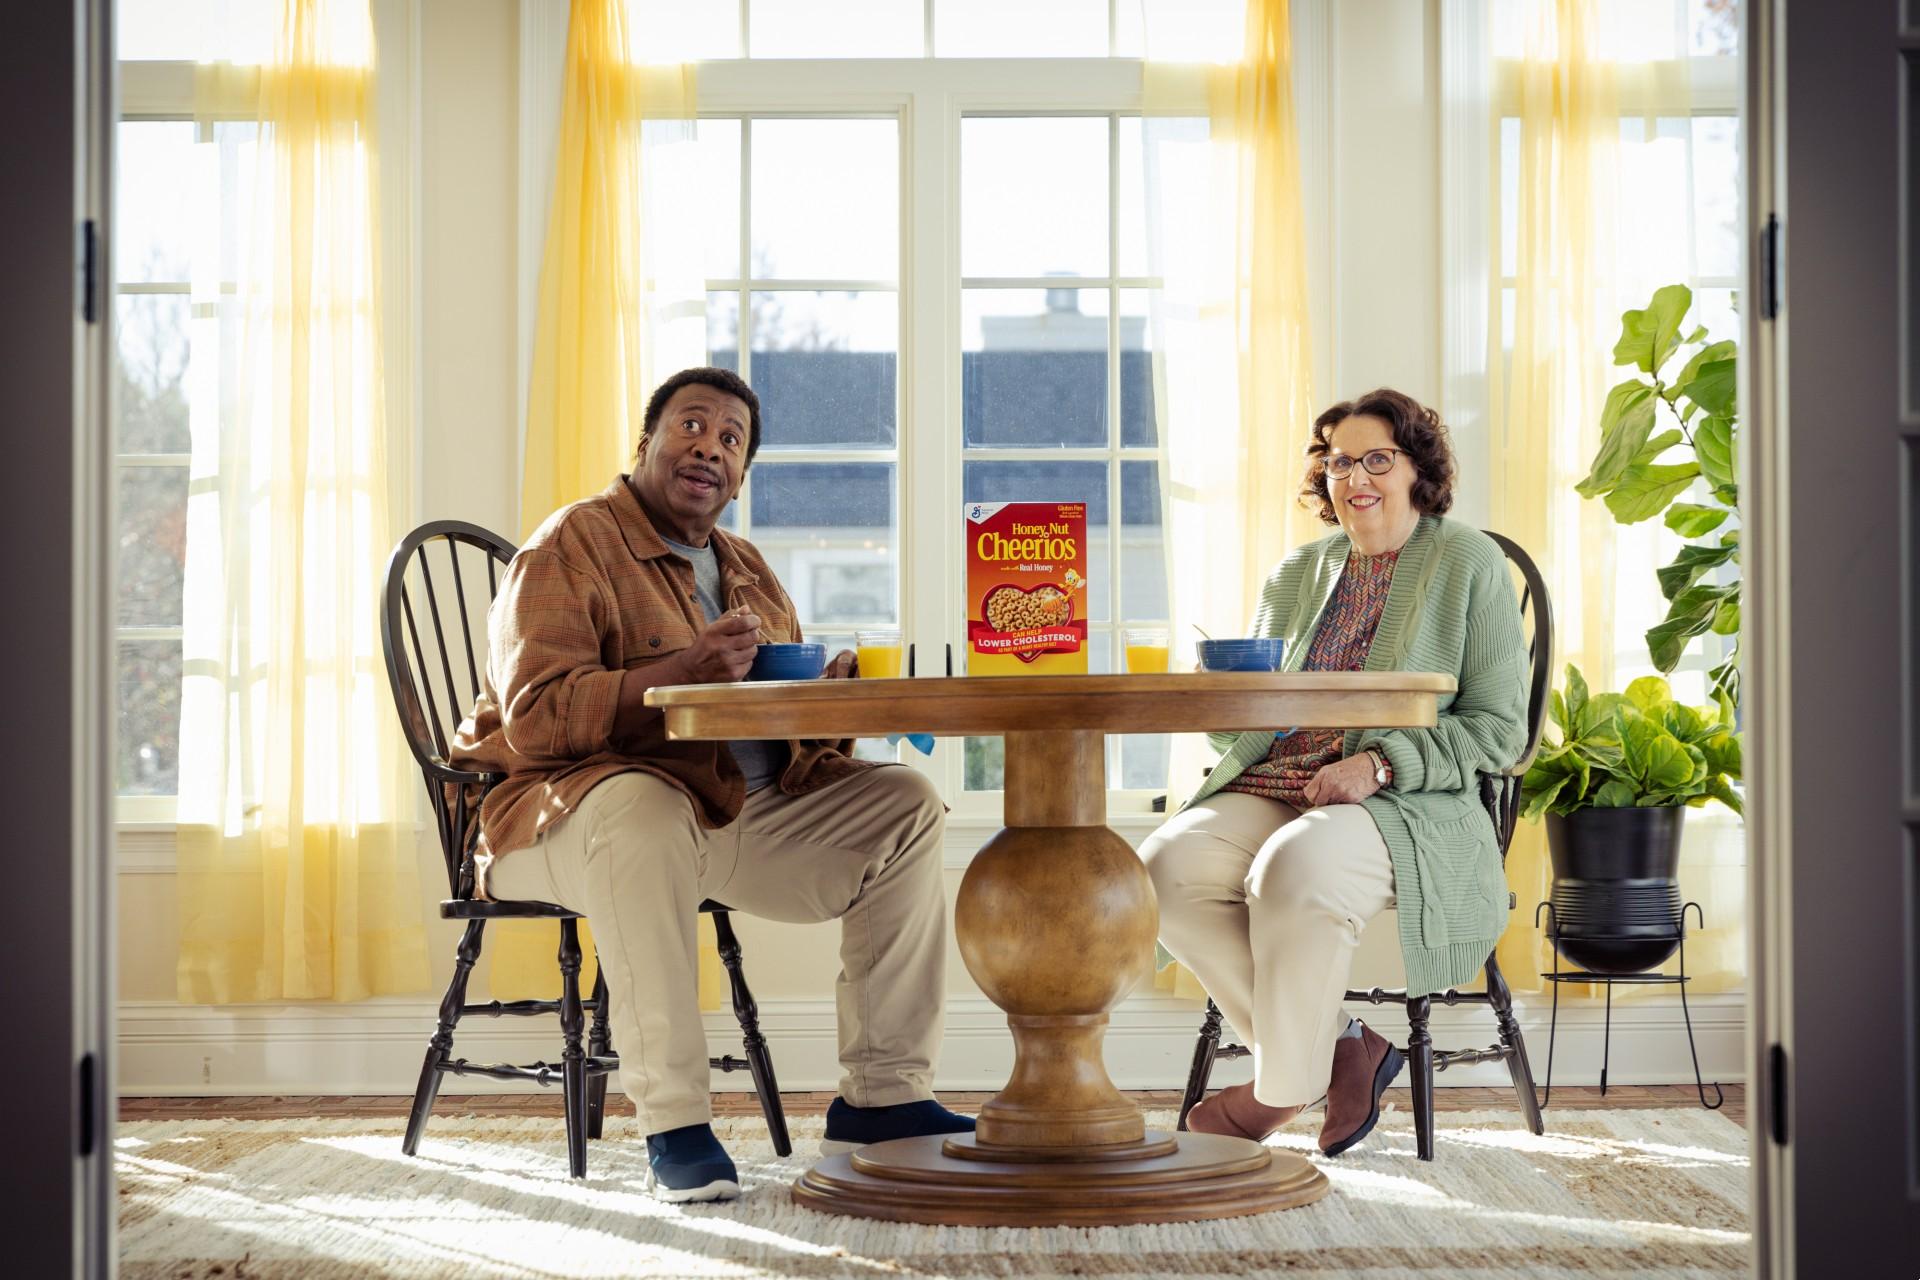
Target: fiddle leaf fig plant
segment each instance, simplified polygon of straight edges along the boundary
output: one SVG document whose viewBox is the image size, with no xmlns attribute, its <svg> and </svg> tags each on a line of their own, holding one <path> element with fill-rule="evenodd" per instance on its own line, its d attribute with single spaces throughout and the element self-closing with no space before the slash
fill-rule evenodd
<svg viewBox="0 0 1920 1280">
<path fill-rule="evenodd" d="M 1658 289 L 1645 309 L 1625 312 L 1613 362 L 1638 372 L 1610 390 L 1601 418 L 1602 441 L 1587 477 L 1576 488 L 1586 498 L 1602 498 L 1618 523 L 1634 524 L 1662 514 L 1665 525 L 1690 542 L 1656 576 L 1669 610 L 1665 618 L 1645 633 L 1649 652 L 1657 671 L 1671 673 L 1691 639 L 1708 631 L 1736 638 L 1726 661 L 1709 672 L 1713 690 L 1737 704 L 1741 582 L 1723 569 L 1740 561 L 1739 528 L 1722 529 L 1738 506 L 1737 458 L 1736 347 L 1732 341 L 1707 342 L 1703 325 L 1684 332 L 1693 297 L 1688 286 L 1675 284 Z M 1704 478 L 1711 503 L 1677 501 Z"/>
<path fill-rule="evenodd" d="M 1733 729 L 1734 705 L 1725 689 L 1716 689 L 1713 704 L 1698 708 L 1675 702 L 1668 681 L 1655 675 L 1635 679 L 1623 693 L 1591 694 L 1578 667 L 1568 664 L 1564 689 L 1553 690 L 1548 713 L 1559 732 L 1558 741 L 1544 744 L 1522 780 L 1523 816 L 1532 819 L 1548 812 L 1563 816 L 1582 809 L 1688 805 L 1696 808 L 1714 799 L 1741 813 L 1743 803 L 1731 784 L 1742 776 L 1741 735 Z"/>
</svg>

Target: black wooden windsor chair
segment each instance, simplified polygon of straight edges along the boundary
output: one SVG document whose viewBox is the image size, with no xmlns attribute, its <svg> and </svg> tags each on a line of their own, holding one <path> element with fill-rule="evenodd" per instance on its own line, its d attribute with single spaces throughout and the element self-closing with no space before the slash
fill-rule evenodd
<svg viewBox="0 0 1920 1280">
<path fill-rule="evenodd" d="M 1522 1032 L 1513 1013 L 1511 992 L 1493 953 L 1484 962 L 1485 991 L 1454 990 L 1409 999 L 1404 989 L 1346 990 L 1344 1000 L 1374 1004 L 1393 1003 L 1405 1005 L 1411 1030 L 1406 1052 L 1410 1069 L 1417 1150 L 1420 1160 L 1434 1159 L 1434 1075 L 1452 1066 L 1504 1060 L 1524 1119 L 1532 1134 L 1545 1132 Z M 1520 602 L 1524 625 L 1531 622 L 1528 738 L 1521 758 L 1503 773 L 1480 775 L 1480 797 L 1491 818 L 1503 864 L 1518 820 L 1522 777 L 1538 749 L 1544 725 L 1552 660 L 1553 622 L 1551 603 L 1543 578 L 1531 557 L 1509 538 L 1488 531 L 1523 579 Z M 1432 1003 L 1447 1005 L 1482 1004 L 1493 1008 L 1501 1043 L 1486 1049 L 1436 1051 L 1428 1027 Z M 1221 1045 L 1222 1014 L 1209 998 L 1179 1115 L 1178 1128 L 1185 1131 L 1189 1112 L 1204 1097 L 1215 1060 L 1248 1056 L 1251 1050 L 1239 1044 Z M 1514 909 L 1514 894 L 1508 893 L 1508 909 Z"/>
<path fill-rule="evenodd" d="M 468 1075 L 562 1086 L 570 1173 L 585 1177 L 587 1139 L 601 1137 L 608 1075 L 620 1066 L 611 1041 L 605 975 L 597 976 L 590 1000 L 581 1000 L 578 914 L 554 903 L 477 900 L 473 857 L 480 802 L 501 776 L 453 768 L 448 745 L 481 690 L 487 613 L 515 547 L 495 534 L 465 521 L 439 521 L 421 525 L 398 543 L 386 568 L 381 616 L 382 643 L 391 688 L 408 745 L 423 772 L 452 895 L 440 903 L 441 917 L 466 922 L 416 1090 L 403 1143 L 404 1153 L 415 1155 L 445 1075 Z M 551 919 L 559 921 L 560 998 L 468 1003 L 466 991 L 488 921 L 505 919 Z M 708 900 L 699 909 L 712 915 L 746 1056 L 710 1058 L 710 1066 L 721 1071 L 749 1070 L 778 1155 L 790 1155 L 791 1144 L 770 1054 L 743 971 L 741 948 L 724 905 Z M 537 1016 L 558 1014 L 563 1038 L 560 1063 L 480 1064 L 452 1056 L 455 1029 L 463 1016 Z"/>
</svg>

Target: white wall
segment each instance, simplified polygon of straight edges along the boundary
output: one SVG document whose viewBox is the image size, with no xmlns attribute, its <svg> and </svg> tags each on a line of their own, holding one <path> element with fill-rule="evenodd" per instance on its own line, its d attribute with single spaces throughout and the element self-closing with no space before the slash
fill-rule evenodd
<svg viewBox="0 0 1920 1280">
<path fill-rule="evenodd" d="M 513 533 L 517 491 L 520 276 L 518 254 L 519 5 L 513 0 L 420 0 L 418 83 L 420 366 L 419 519 L 457 517 Z M 1437 404 L 1441 391 L 1437 0 L 1303 0 L 1300 63 L 1302 145 L 1317 327 L 1316 376 L 1326 403 L 1385 383 Z M 169 836 L 147 832 L 123 839 L 120 891 L 121 1089 L 130 1092 L 410 1092 L 441 987 L 449 977 L 455 928 L 432 921 L 433 993 L 354 1006 L 190 1008 L 173 1003 L 177 921 Z M 834 1080 L 831 1007 L 838 929 L 738 919 L 738 927 L 787 1088 L 829 1088 Z M 1148 995 L 1116 1010 L 1108 1061 L 1127 1087 L 1178 1087 L 1198 1020 L 1192 1004 Z M 1003 1083 L 1011 1054 L 1003 1025 L 949 947 L 950 1036 L 940 1083 L 949 1088 Z M 1686 1051 L 1670 1006 L 1648 1001 L 1615 1015 L 1617 1082 L 1682 1079 Z M 1742 1060 L 1740 999 L 1696 1000 L 1704 1062 L 1724 1079 L 1737 1079 Z M 1575 1008 L 1561 1030 L 1561 1079 L 1591 1080 L 1598 1070 L 1597 1012 Z M 470 1056 L 552 1054 L 552 1031 L 482 1024 L 461 1040 Z M 1365 935 L 1353 976 L 1355 986 L 1396 985 L 1402 977 L 1391 917 Z M 1484 458 L 1463 457 L 1457 513 L 1471 520 L 1485 517 Z M 954 823 L 947 855 L 950 900 L 969 855 L 993 828 Z M 1463 1009 L 1437 1020 L 1470 1028 L 1440 1043 L 1482 1042 L 1491 1020 Z M 1544 1064 L 1545 1002 L 1533 1000 L 1523 1018 Z M 443 885 L 437 850 L 422 849 L 423 884 Z M 1498 1083 L 1485 1069 L 1453 1072 L 1443 1083 Z M 719 1045 L 729 1025 L 724 1012 L 708 1017 Z M 1386 1030 L 1405 1023 L 1382 1010 L 1368 1019 Z M 1136 845 L 1151 823 L 1118 828 Z"/>
</svg>

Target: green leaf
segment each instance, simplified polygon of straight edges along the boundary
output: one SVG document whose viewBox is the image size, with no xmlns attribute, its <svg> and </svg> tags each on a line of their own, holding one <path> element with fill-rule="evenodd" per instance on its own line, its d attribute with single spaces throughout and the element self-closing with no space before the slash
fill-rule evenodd
<svg viewBox="0 0 1920 1280">
<path fill-rule="evenodd" d="M 1739 504 L 1738 500 L 1739 496 L 1737 483 L 1715 484 L 1711 491 L 1714 498 L 1728 507 L 1737 508 Z"/>
<path fill-rule="evenodd" d="M 1695 760 L 1701 753 L 1687 747 L 1652 719 L 1641 717 L 1622 721 L 1623 741 L 1630 769 L 1642 783 L 1645 791 L 1677 791 L 1688 786 L 1693 779 L 1697 763 L 1704 771 L 1704 760 Z"/>
<path fill-rule="evenodd" d="M 1622 694 L 1610 692 L 1592 696 L 1583 707 L 1579 717 L 1578 737 L 1582 748 L 1588 747 L 1595 741 L 1619 743 L 1619 733 L 1612 727 L 1618 709 L 1626 700 Z"/>
<path fill-rule="evenodd" d="M 1671 428 L 1649 438 L 1632 460 L 1632 464 L 1637 465 L 1650 463 L 1668 449 L 1684 440 L 1684 434 L 1679 428 Z"/>
<path fill-rule="evenodd" d="M 1701 363 L 1682 393 L 1691 401 L 1714 416 L 1730 418 L 1735 415 L 1736 373 L 1736 360 L 1730 357 Z"/>
<path fill-rule="evenodd" d="M 1692 301 L 1691 291 L 1684 284 L 1664 286 L 1656 291 L 1646 310 L 1628 310 L 1622 317 L 1622 334 L 1613 351 L 1615 365 L 1633 365 L 1650 374 L 1656 373 L 1677 345 L 1679 328 Z"/>
<path fill-rule="evenodd" d="M 1589 475 L 1575 487 L 1583 497 L 1591 498 L 1607 493 L 1633 464 L 1636 456 L 1648 442 L 1655 420 L 1652 388 L 1637 380 L 1628 380 L 1613 387 L 1609 392 L 1600 423 L 1602 442 Z"/>
<path fill-rule="evenodd" d="M 1724 693 L 1730 706 L 1738 704 L 1740 689 L 1740 675 L 1737 663 L 1737 647 L 1735 653 L 1730 655 L 1728 659 L 1708 672 L 1709 678 L 1718 695 Z"/>
<path fill-rule="evenodd" d="M 1741 735 L 1722 729 L 1710 735 L 1699 745 L 1705 755 L 1710 773 L 1718 775 L 1722 774 L 1738 779 L 1743 773 L 1743 748 Z"/>
<path fill-rule="evenodd" d="M 1669 733 L 1688 745 L 1700 745 L 1715 729 L 1715 725 L 1699 710 L 1681 703 L 1671 702 L 1661 708 L 1662 721 Z"/>
<path fill-rule="evenodd" d="M 1608 781 L 1596 790 L 1591 801 L 1592 808 L 1614 808 L 1633 807 L 1637 793 L 1631 783 L 1618 779 Z"/>
<path fill-rule="evenodd" d="M 1730 730 L 1736 722 L 1736 708 L 1729 691 L 1716 681 L 1711 694 L 1719 714 L 1719 723 Z"/>
<path fill-rule="evenodd" d="M 1699 325 L 1681 341 L 1683 345 L 1691 345 L 1702 341 L 1707 336 L 1707 328 L 1703 325 Z"/>
<path fill-rule="evenodd" d="M 1702 472 L 1699 464 L 1690 462 L 1676 465 L 1630 465 L 1606 497 L 1606 504 L 1620 524 L 1636 523 L 1659 513 Z"/>
<path fill-rule="evenodd" d="M 1736 353 L 1735 343 L 1730 340 L 1723 340 L 1708 345 L 1695 352 L 1670 385 L 1668 397 L 1670 403 L 1677 395 L 1685 393 L 1701 374 L 1702 367 L 1710 363 L 1722 361 L 1732 362 Z M 1688 338 L 1689 343 L 1698 339 Z"/>
<path fill-rule="evenodd" d="M 1737 547 L 1741 541 L 1741 529 L 1735 528 L 1723 532 L 1720 542 L 1723 546 Z"/>
<path fill-rule="evenodd" d="M 1682 547 L 1673 562 L 1657 570 L 1657 576 L 1663 595 L 1670 600 L 1683 590 L 1695 584 L 1703 575 L 1732 559 L 1734 548 L 1726 546 L 1708 546 L 1691 544 Z"/>
<path fill-rule="evenodd" d="M 1589 689 L 1583 675 L 1575 664 L 1569 663 L 1566 669 L 1566 708 L 1569 724 L 1576 726 L 1578 732 L 1584 709 L 1589 699 Z"/>
<path fill-rule="evenodd" d="M 1702 472 L 1713 486 L 1731 485 L 1735 484 L 1735 447 L 1732 422 L 1727 418 L 1715 416 L 1709 418 L 1696 429 L 1694 436 L 1695 451 Z"/>
<path fill-rule="evenodd" d="M 1707 794 L 1725 804 L 1737 814 L 1744 814 L 1743 802 L 1727 780 L 1716 775 L 1708 779 L 1706 786 Z"/>
<path fill-rule="evenodd" d="M 1672 692 L 1669 683 L 1659 676 L 1645 676 L 1632 681 L 1624 692 L 1625 698 L 1644 713 L 1652 714 L 1655 709 L 1672 702 Z"/>
<path fill-rule="evenodd" d="M 1564 733 L 1568 730 L 1568 722 L 1565 698 L 1559 689 L 1550 690 L 1548 711 L 1551 722 Z"/>
<path fill-rule="evenodd" d="M 1673 600 L 1666 619 L 1647 631 L 1646 639 L 1656 669 L 1670 673 L 1678 662 L 1688 640 L 1703 633 L 1709 628 L 1721 602 L 1739 588 L 1696 584 L 1680 592 Z"/>
<path fill-rule="evenodd" d="M 1725 636 L 1734 635 L 1739 632 L 1741 623 L 1741 604 L 1738 598 L 1731 598 L 1722 602 L 1716 611 L 1711 627 L 1713 633 Z"/>
<path fill-rule="evenodd" d="M 1565 786 L 1568 780 L 1565 775 L 1561 775 L 1538 789 L 1523 785 L 1524 802 L 1522 816 L 1528 819 L 1536 819 L 1548 810 Z"/>
<path fill-rule="evenodd" d="M 1724 523 L 1730 512 L 1723 508 L 1687 503 L 1674 503 L 1665 514 L 1665 524 L 1685 539 L 1697 538 L 1705 535 Z"/>
</svg>

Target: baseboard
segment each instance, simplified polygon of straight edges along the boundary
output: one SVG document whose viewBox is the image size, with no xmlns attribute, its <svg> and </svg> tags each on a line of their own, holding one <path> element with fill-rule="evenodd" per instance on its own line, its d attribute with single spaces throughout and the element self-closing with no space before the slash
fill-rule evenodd
<svg viewBox="0 0 1920 1280">
<path fill-rule="evenodd" d="M 411 1094 L 436 1016 L 437 1002 L 412 997 L 344 1005 L 185 1006 L 164 1002 L 126 1002 L 119 1011 L 118 1089 L 124 1095 Z M 1128 1089 L 1179 1089 L 1186 1080 L 1201 1012 L 1194 1001 L 1155 995 L 1128 1000 L 1114 1011 L 1106 1040 L 1106 1061 L 1115 1084 Z M 1612 1012 L 1610 1085 L 1692 1083 L 1693 1074 L 1680 1002 L 1671 996 L 1617 1002 Z M 834 1004 L 828 1000 L 770 1000 L 761 1002 L 762 1021 L 783 1090 L 832 1090 L 838 1081 Z M 946 1089 L 997 1089 L 1007 1081 L 1014 1057 L 1003 1014 L 982 997 L 950 1000 L 937 1086 Z M 1708 1081 L 1742 1082 L 1746 1065 L 1745 996 L 1733 993 L 1691 998 L 1691 1016 L 1701 1070 Z M 560 1048 L 557 1030 L 548 1019 L 473 1019 L 461 1026 L 457 1052 L 475 1062 L 554 1060 Z M 1553 1051 L 1555 1084 L 1592 1085 L 1599 1080 L 1605 1014 L 1599 1001 L 1562 999 Z M 1485 1047 L 1495 1042 L 1492 1018 L 1484 1008 L 1435 1008 L 1430 1025 L 1439 1048 Z M 1517 1009 L 1536 1076 L 1546 1082 L 1549 1000 L 1522 996 Z M 1441 1086 L 1503 1086 L 1509 1081 L 1498 1063 L 1457 1067 L 1436 1077 Z M 1381 1033 L 1403 1044 L 1408 1031 L 1403 1009 L 1386 1005 L 1353 1010 Z M 716 1052 L 739 1054 L 738 1030 L 728 1010 L 705 1014 L 708 1037 Z M 509 1092 L 523 1087 L 471 1076 L 448 1086 L 466 1092 Z M 1251 1066 L 1245 1059 L 1219 1063 L 1216 1085 L 1248 1079 Z M 750 1090 L 746 1072 L 714 1073 L 715 1090 Z"/>
</svg>

